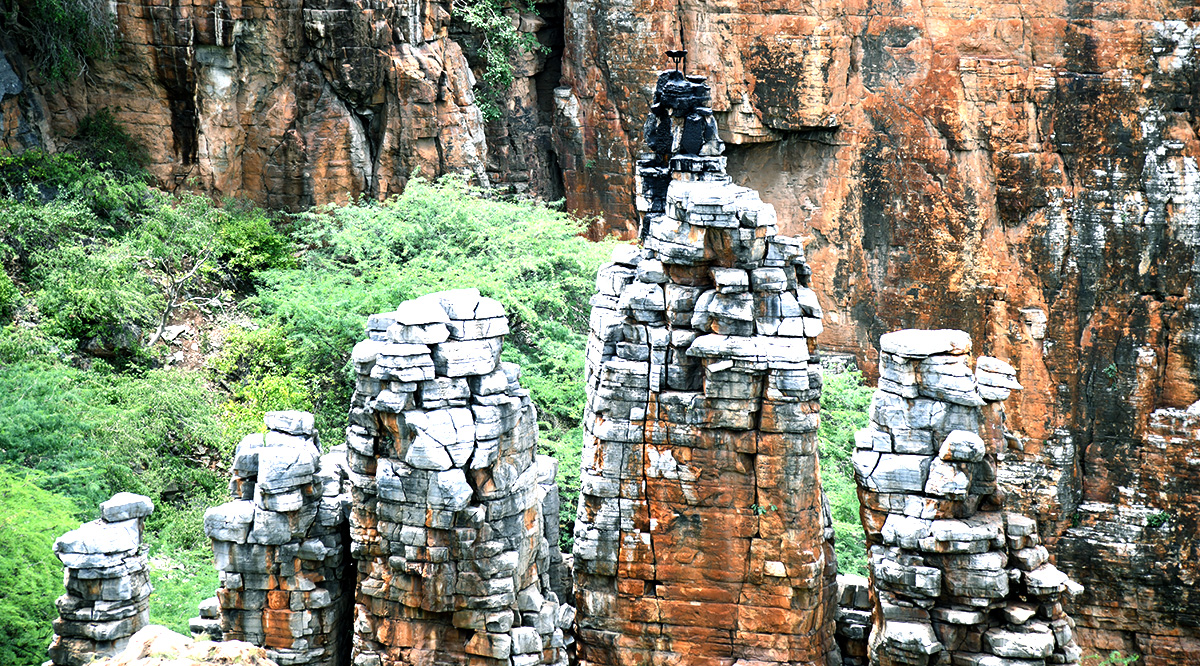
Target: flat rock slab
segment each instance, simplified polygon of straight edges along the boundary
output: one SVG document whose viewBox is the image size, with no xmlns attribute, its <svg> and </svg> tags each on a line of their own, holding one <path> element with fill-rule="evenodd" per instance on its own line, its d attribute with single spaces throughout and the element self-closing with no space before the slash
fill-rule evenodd
<svg viewBox="0 0 1200 666">
<path fill-rule="evenodd" d="M 880 341 L 880 348 L 882 352 L 909 358 L 921 358 L 941 354 L 968 354 L 971 350 L 971 338 L 966 332 L 952 329 L 929 330 L 913 329 L 902 330 L 882 335 Z"/>
</svg>

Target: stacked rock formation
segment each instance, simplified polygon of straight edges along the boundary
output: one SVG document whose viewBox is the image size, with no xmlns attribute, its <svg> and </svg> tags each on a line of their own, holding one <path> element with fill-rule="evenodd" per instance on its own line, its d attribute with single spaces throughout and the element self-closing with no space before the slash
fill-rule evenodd
<svg viewBox="0 0 1200 666">
<path fill-rule="evenodd" d="M 224 639 L 239 640 L 267 648 L 269 656 L 280 665 L 341 665 L 349 649 L 348 607 L 352 596 L 353 570 L 345 549 L 348 494 L 344 493 L 345 464 L 342 450 L 322 456 L 311 413 L 291 411 L 266 413 L 267 432 L 248 435 L 239 443 L 233 459 L 232 501 L 209 509 L 204 516 L 205 533 L 212 539 L 221 586 L 217 591 Z"/>
<path fill-rule="evenodd" d="M 873 606 L 870 596 L 870 583 L 868 579 L 861 576 L 850 574 L 838 574 L 838 592 L 837 641 L 842 656 L 842 666 L 868 666 L 868 640 L 872 624 L 871 613 Z"/>
<path fill-rule="evenodd" d="M 879 389 L 872 399 L 870 425 L 856 434 L 857 449 L 853 457 L 869 551 L 869 562 L 875 606 L 870 644 L 871 662 L 880 666 L 953 663 L 965 666 L 1070 664 L 1078 662 L 1081 654 L 1073 635 L 1074 624 L 1062 607 L 1064 595 L 1078 587 L 1048 561 L 1048 550 L 1040 544 L 1036 524 L 1031 518 L 1002 510 L 1003 498 L 996 482 L 996 469 L 1006 449 L 1003 402 L 1019 386 L 1013 368 L 999 359 L 979 356 L 973 371 L 969 364 L 970 338 L 964 331 L 927 331 L 910 329 L 881 336 Z"/>
<path fill-rule="evenodd" d="M 470 663 L 522 666 L 565 664 L 574 611 L 552 592 L 557 550 L 557 518 L 553 460 L 536 455 L 537 415 L 526 390 L 520 388 L 518 365 L 499 362 L 503 339 L 510 328 L 501 304 L 471 288 L 433 294 L 401 304 L 396 311 L 370 316 L 367 339 L 355 346 L 351 359 L 359 377 L 349 416 L 348 455 L 353 497 L 351 528 L 353 554 L 359 565 L 354 633 L 356 665 L 377 666 L 418 663 Z"/>
<path fill-rule="evenodd" d="M 100 505 L 100 518 L 67 533 L 57 539 L 54 546 L 55 552 L 65 568 L 64 581 L 67 592 L 55 601 L 60 617 L 53 622 L 54 638 L 48 650 L 51 662 L 59 666 L 81 666 L 97 658 L 114 655 L 123 649 L 131 636 L 149 622 L 148 600 L 151 590 L 147 572 L 146 548 L 142 543 L 144 519 L 154 511 L 150 498 L 129 493 L 119 493 Z"/>
<path fill-rule="evenodd" d="M 647 143 L 657 154 L 643 158 L 638 205 L 644 214 L 645 250 L 622 245 L 598 274 L 586 368 L 588 398 L 580 502 L 574 536 L 581 664 L 623 664 L 683 661 L 694 664 L 728 664 L 740 660 L 764 663 L 824 664 L 833 644 L 835 573 L 832 534 L 818 479 L 816 453 L 820 375 L 810 351 L 811 338 L 821 331 L 821 309 L 806 282 L 808 274 L 799 240 L 776 235 L 773 209 L 750 190 L 730 184 L 713 122 L 703 105 L 709 90 L 703 79 L 663 72 L 647 127 Z"/>
</svg>

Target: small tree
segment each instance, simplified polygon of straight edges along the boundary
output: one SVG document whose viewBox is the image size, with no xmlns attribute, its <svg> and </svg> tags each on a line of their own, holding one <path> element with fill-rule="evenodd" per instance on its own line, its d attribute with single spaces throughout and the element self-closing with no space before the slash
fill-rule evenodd
<svg viewBox="0 0 1200 666">
<path fill-rule="evenodd" d="M 219 230 L 227 214 L 204 197 L 186 194 L 176 201 L 162 195 L 153 210 L 131 236 L 130 242 L 134 252 L 163 296 L 164 302 L 155 330 L 148 343 L 150 347 L 158 343 L 172 316 L 178 309 L 189 304 L 213 302 L 217 297 L 192 294 L 192 288 L 215 270 L 214 258 L 219 246 Z"/>
</svg>

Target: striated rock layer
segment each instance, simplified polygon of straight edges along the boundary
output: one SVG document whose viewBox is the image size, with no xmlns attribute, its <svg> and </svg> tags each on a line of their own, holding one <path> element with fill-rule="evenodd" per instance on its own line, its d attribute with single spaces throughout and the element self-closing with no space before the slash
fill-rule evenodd
<svg viewBox="0 0 1200 666">
<path fill-rule="evenodd" d="M 219 196 L 243 196 L 270 207 L 294 210 L 312 205 L 397 194 L 415 170 L 427 177 L 457 172 L 485 184 L 493 177 L 513 189 L 557 199 L 562 192 L 549 150 L 552 86 L 557 83 L 557 64 L 547 68 L 548 55 L 561 53 L 561 34 L 532 14 L 512 15 L 519 29 L 559 48 L 517 58 L 512 91 L 501 91 L 497 105 L 500 118 L 486 127 L 473 88 L 483 65 L 478 38 L 451 21 L 449 0 L 389 0 L 368 4 L 335 0 L 200 0 L 196 2 L 125 0 L 114 2 L 118 51 L 109 60 L 93 63 L 87 76 L 68 84 L 37 85 L 37 72 L 19 77 L 23 63 L 17 51 L 0 52 L 0 152 L 62 145 L 85 115 L 107 108 L 150 151 L 150 169 L 163 187 L 198 189 Z M 543 83 L 548 68 L 554 82 Z M 489 154 L 487 135 L 496 149 Z"/>
<path fill-rule="evenodd" d="M 82 666 L 98 658 L 114 655 L 125 648 L 131 636 L 148 624 L 150 585 L 147 569 L 147 547 L 142 542 L 144 520 L 155 508 L 148 497 L 127 493 L 119 493 L 100 505 L 100 519 L 82 525 L 58 538 L 54 545 L 55 554 L 63 564 L 66 593 L 54 601 L 60 616 L 53 622 L 54 638 L 48 649 L 51 664 L 55 666 Z"/>
<path fill-rule="evenodd" d="M 805 281 L 808 275 L 799 241 L 775 234 L 774 211 L 752 191 L 729 183 L 711 115 L 704 106 L 709 90 L 702 79 L 665 71 L 659 80 L 653 113 L 646 122 L 647 146 L 639 200 L 645 212 L 645 250 L 622 245 L 597 277 L 586 366 L 588 399 L 574 556 L 581 663 L 587 665 L 650 664 L 837 664 L 834 639 L 836 567 L 829 516 L 820 487 L 816 454 L 820 374 L 809 349 L 821 326 L 821 311 Z"/>
<path fill-rule="evenodd" d="M 354 663 L 360 666 L 396 666 L 402 664 L 463 664 L 507 666 L 565 665 L 575 612 L 554 593 L 561 563 L 557 548 L 557 491 L 554 459 L 536 454 L 537 428 L 535 408 L 519 382 L 519 366 L 498 361 L 508 322 L 501 304 L 470 289 L 441 292 L 403 303 L 395 311 L 370 316 L 367 339 L 355 346 L 351 360 L 358 374 L 347 433 L 352 500 L 351 517 L 352 554 L 359 564 L 354 631 Z"/>
<path fill-rule="evenodd" d="M 269 412 L 265 415 L 266 433 L 249 434 L 237 445 L 230 488 L 234 501 L 207 510 L 204 517 L 204 530 L 212 542 L 221 585 L 216 596 L 220 619 L 219 625 L 192 622 L 231 641 L 243 641 L 268 648 L 267 655 L 281 666 L 340 666 L 349 658 L 349 605 L 353 595 L 354 572 L 347 550 L 347 515 L 349 506 L 345 452 L 336 450 L 322 457 L 312 414 L 305 412 Z M 216 611 L 202 604 L 201 613 Z"/>
<path fill-rule="evenodd" d="M 1076 664 L 1082 653 L 1074 638 L 1074 624 L 1063 608 L 1064 595 L 1082 590 L 1052 564 L 1031 517 L 1003 510 L 1003 489 L 996 483 L 997 467 L 1006 455 L 1008 437 L 1002 403 L 1020 385 L 1010 364 L 983 355 L 970 367 L 971 338 L 962 331 L 910 329 L 882 336 L 879 387 L 872 399 L 870 424 L 855 435 L 854 467 L 868 549 L 874 609 L 868 647 L 870 663 L 885 666 L 954 663 L 962 666 Z"/>
<path fill-rule="evenodd" d="M 951 326 L 969 331 L 980 352 L 1010 360 L 1027 389 L 1007 401 L 1006 412 L 1019 437 L 998 473 L 1012 509 L 1034 516 L 1060 566 L 1088 588 L 1074 603 L 1082 644 L 1163 659 L 1200 659 L 1200 559 L 1194 552 L 1197 514 L 1190 500 L 1200 478 L 1155 412 L 1184 409 L 1200 398 L 1200 290 L 1196 289 L 1200 218 L 1196 103 L 1200 93 L 1199 14 L 1191 1 L 1134 2 L 740 3 L 579 0 L 567 4 L 563 87 L 558 90 L 555 136 L 570 208 L 604 215 L 603 231 L 637 234 L 632 187 L 642 120 L 664 47 L 688 48 L 688 70 L 713 80 L 711 109 L 721 124 L 731 176 L 775 203 L 781 232 L 807 236 L 813 287 L 826 311 L 824 347 L 857 353 L 869 375 L 875 369 L 878 336 L 899 328 Z M 1082 506 L 1080 529 L 1066 544 L 1057 542 Z M 1172 522 L 1148 529 L 1144 517 L 1169 512 Z"/>
</svg>

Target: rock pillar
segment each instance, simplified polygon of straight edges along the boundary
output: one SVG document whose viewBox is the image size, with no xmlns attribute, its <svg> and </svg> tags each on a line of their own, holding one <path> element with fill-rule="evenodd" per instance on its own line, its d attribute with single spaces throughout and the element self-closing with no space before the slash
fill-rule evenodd
<svg viewBox="0 0 1200 666">
<path fill-rule="evenodd" d="M 60 617 L 53 622 L 54 637 L 48 651 L 52 663 L 59 666 L 80 666 L 101 657 L 111 656 L 123 650 L 130 637 L 149 622 L 148 600 L 151 590 L 147 572 L 146 548 L 142 543 L 144 519 L 154 511 L 150 498 L 129 493 L 119 493 L 100 505 L 101 517 L 57 538 L 54 551 L 65 567 L 64 581 L 67 592 L 55 601 Z"/>
<path fill-rule="evenodd" d="M 267 432 L 248 435 L 239 443 L 234 458 L 230 488 L 234 501 L 209 509 L 204 516 L 205 533 L 212 539 L 221 585 L 217 592 L 220 609 L 220 627 L 225 640 L 239 640 L 266 647 L 270 658 L 280 665 L 342 666 L 349 652 L 349 604 L 352 595 L 353 571 L 348 568 L 346 517 L 349 495 L 343 492 L 345 474 L 344 452 L 336 450 L 322 457 L 312 414 L 292 411 L 266 413 Z"/>
<path fill-rule="evenodd" d="M 646 129 L 646 142 L 652 152 L 639 162 L 638 208 L 643 214 L 644 250 L 622 245 L 599 273 L 592 309 L 586 373 L 588 400 L 574 560 L 579 616 L 580 661 L 584 664 L 824 664 L 833 655 L 836 581 L 831 529 L 819 482 L 816 455 L 820 376 L 810 345 L 821 329 L 821 309 L 807 283 L 809 273 L 799 240 L 776 235 L 774 209 L 751 190 L 733 185 L 726 173 L 704 79 L 672 71 L 661 74 Z"/>
<path fill-rule="evenodd" d="M 1079 587 L 1052 565 L 1032 519 L 1002 510 L 1003 498 L 996 484 L 996 471 L 1007 449 L 1003 402 L 1018 385 L 1011 365 L 983 355 L 970 367 L 971 340 L 965 332 L 907 330 L 884 335 L 881 340 L 879 389 L 872 399 L 870 425 L 856 434 L 857 449 L 853 458 L 868 546 L 874 610 L 870 641 L 871 663 L 881 666 L 949 664 L 968 666 L 1069 664 L 1078 662 L 1081 652 L 1073 637 L 1074 622 L 1063 612 L 1063 596 Z"/>
<path fill-rule="evenodd" d="M 394 311 L 369 317 L 367 339 L 355 346 L 351 360 L 359 376 L 349 416 L 348 455 L 353 497 L 351 531 L 358 572 L 354 633 L 356 666 L 395 666 L 401 664 L 462 664 L 502 666 L 565 665 L 574 611 L 551 590 L 557 551 L 556 529 L 546 529 L 547 522 L 557 523 L 553 459 L 536 455 L 537 420 L 528 391 L 519 387 L 519 366 L 500 362 L 503 335 L 510 329 L 501 303 L 470 289 L 437 293 L 403 303 Z"/>
</svg>

